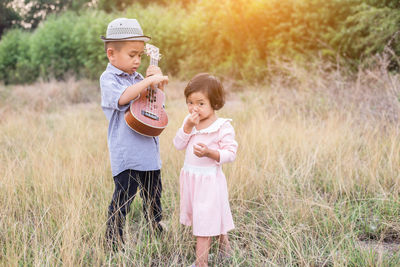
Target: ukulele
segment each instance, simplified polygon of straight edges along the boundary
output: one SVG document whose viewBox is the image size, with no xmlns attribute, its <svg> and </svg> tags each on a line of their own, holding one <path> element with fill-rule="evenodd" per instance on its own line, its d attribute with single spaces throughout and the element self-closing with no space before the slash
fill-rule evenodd
<svg viewBox="0 0 400 267">
<path fill-rule="evenodd" d="M 153 89 L 149 86 L 144 93 L 140 93 L 138 97 L 130 103 L 130 107 L 125 113 L 125 120 L 128 127 L 140 134 L 152 137 L 160 135 L 168 123 L 168 117 L 165 111 L 165 107 L 164 103 L 165 99 L 165 95 L 163 91 L 157 88 Z M 150 44 L 146 44 L 146 53 L 150 58 L 150 65 L 158 66 L 158 62 L 160 58 L 159 50 L 160 49 Z"/>
</svg>

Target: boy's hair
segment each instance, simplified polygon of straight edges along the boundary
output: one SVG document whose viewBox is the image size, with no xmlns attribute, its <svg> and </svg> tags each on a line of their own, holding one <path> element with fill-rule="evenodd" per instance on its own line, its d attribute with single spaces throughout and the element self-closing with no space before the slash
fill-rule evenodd
<svg viewBox="0 0 400 267">
<path fill-rule="evenodd" d="M 197 92 L 201 92 L 206 94 L 210 102 L 211 106 L 214 110 L 219 110 L 224 106 L 225 102 L 225 91 L 221 83 L 216 77 L 211 75 L 207 73 L 201 73 L 194 76 L 190 81 L 184 90 L 184 94 L 187 99 L 192 93 Z"/>
<path fill-rule="evenodd" d="M 107 49 L 109 48 L 113 48 L 118 51 L 120 51 L 124 44 L 124 41 L 114 41 L 110 42 L 104 42 L 104 48 L 106 53 L 107 53 Z"/>
</svg>

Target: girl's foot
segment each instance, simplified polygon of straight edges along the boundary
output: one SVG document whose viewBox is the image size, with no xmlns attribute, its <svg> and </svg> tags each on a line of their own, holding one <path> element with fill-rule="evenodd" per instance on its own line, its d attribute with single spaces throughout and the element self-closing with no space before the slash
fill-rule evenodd
<svg viewBox="0 0 400 267">
<path fill-rule="evenodd" d="M 233 253 L 232 251 L 228 252 L 220 251 L 218 254 L 218 260 L 221 261 L 225 261 L 231 259 L 233 257 Z"/>
<path fill-rule="evenodd" d="M 215 257 L 213 253 L 210 253 L 208 256 L 208 263 L 213 262 L 215 259 Z M 195 262 L 194 262 L 188 267 L 196 267 Z"/>
<path fill-rule="evenodd" d="M 227 235 L 220 235 L 219 240 L 219 246 L 218 259 L 221 260 L 226 260 L 232 258 L 233 252 L 229 242 L 228 237 Z"/>
</svg>

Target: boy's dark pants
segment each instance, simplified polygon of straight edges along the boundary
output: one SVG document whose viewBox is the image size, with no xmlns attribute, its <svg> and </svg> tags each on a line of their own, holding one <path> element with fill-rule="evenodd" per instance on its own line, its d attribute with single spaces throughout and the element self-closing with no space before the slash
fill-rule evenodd
<svg viewBox="0 0 400 267">
<path fill-rule="evenodd" d="M 144 215 L 148 222 L 152 222 L 150 227 L 158 227 L 154 230 L 163 230 L 158 228 L 162 215 L 162 210 L 160 201 L 162 188 L 160 170 L 150 171 L 126 170 L 114 177 L 115 189 L 108 211 L 108 215 L 106 237 L 108 244 L 112 244 L 115 245 L 120 242 L 123 243 L 123 229 L 125 222 L 126 215 L 129 213 L 131 204 L 134 199 L 139 186 L 141 198 L 143 199 L 143 207 Z"/>
</svg>

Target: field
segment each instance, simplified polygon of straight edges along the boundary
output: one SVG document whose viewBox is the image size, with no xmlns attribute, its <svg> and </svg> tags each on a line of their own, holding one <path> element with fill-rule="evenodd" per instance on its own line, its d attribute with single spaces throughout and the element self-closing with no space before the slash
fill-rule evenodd
<svg viewBox="0 0 400 267">
<path fill-rule="evenodd" d="M 236 161 L 223 167 L 228 181 L 230 200 L 236 228 L 229 234 L 234 251 L 234 259 L 218 266 L 400 266 L 400 203 L 399 196 L 400 136 L 399 122 L 400 77 L 386 72 L 384 59 L 374 69 L 360 70 L 357 75 L 348 75 L 338 67 L 321 64 L 322 68 L 305 69 L 292 64 L 281 64 L 279 75 L 258 85 L 246 85 L 224 78 L 224 84 L 229 92 L 228 103 L 217 115 L 232 118 L 239 147 Z M 107 123 L 99 104 L 99 90 L 97 82 L 70 78 L 65 81 L 37 82 L 31 85 L 0 86 L 0 265 L 9 266 L 188 266 L 194 259 L 194 241 L 190 230 L 179 225 L 179 196 L 178 175 L 183 162 L 184 153 L 173 149 L 172 140 L 187 111 L 182 92 L 186 82 L 172 79 L 167 88 L 167 108 L 171 122 L 161 136 L 164 218 L 170 230 L 160 238 L 149 238 L 141 210 L 141 199 L 136 197 L 127 224 L 127 243 L 124 252 L 110 254 L 102 249 L 107 209 L 113 190 L 107 146 Z"/>
</svg>

